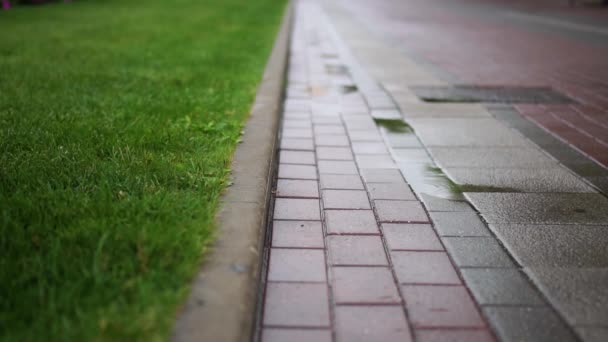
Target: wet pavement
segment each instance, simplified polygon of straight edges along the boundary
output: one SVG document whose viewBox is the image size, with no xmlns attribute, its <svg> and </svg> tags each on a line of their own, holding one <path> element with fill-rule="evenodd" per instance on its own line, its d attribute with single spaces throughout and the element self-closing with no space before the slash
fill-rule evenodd
<svg viewBox="0 0 608 342">
<path fill-rule="evenodd" d="M 327 1 L 301 0 L 296 9 L 280 143 L 278 176 L 267 251 L 268 261 L 257 338 L 263 341 L 495 341 L 608 341 L 608 201 L 606 197 L 608 116 L 608 94 L 607 26 L 598 24 L 603 16 L 596 11 L 546 8 L 543 16 L 519 1 L 507 10 L 500 1 L 479 4 L 472 1 Z M 459 84 L 487 87 L 477 92 L 444 90 Z M 471 103 L 478 95 L 484 102 Z"/>
</svg>

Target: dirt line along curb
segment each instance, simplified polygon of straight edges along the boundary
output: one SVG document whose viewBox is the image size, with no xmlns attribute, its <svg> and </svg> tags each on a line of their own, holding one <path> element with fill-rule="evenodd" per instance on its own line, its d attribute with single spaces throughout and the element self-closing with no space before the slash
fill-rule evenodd
<svg viewBox="0 0 608 342">
<path fill-rule="evenodd" d="M 217 238 L 194 281 L 189 298 L 178 315 L 172 338 L 175 342 L 205 341 L 249 341 L 252 335 L 257 291 L 260 274 L 261 253 L 265 234 L 269 199 L 275 165 L 276 137 L 283 92 L 293 8 L 290 2 L 283 18 L 282 24 L 257 93 L 241 144 L 237 147 L 232 164 L 232 174 L 233 184 L 222 197 L 217 220 Z"/>
</svg>

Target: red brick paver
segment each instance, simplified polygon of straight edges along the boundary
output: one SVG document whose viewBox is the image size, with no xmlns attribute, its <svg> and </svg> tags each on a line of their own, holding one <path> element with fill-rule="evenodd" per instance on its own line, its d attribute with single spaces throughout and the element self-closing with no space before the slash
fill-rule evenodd
<svg viewBox="0 0 608 342">
<path fill-rule="evenodd" d="M 301 1 L 296 14 L 284 117 L 281 133 L 278 176 L 275 192 L 271 239 L 268 247 L 269 257 L 260 334 L 262 341 L 337 341 L 341 342 L 372 341 L 490 341 L 494 340 L 438 237 L 426 211 L 403 177 L 372 117 L 395 118 L 401 115 L 396 109 L 371 110 L 367 105 L 388 106 L 393 103 L 386 93 L 380 90 L 366 97 L 357 91 L 343 93 L 339 85 L 355 83 L 350 74 L 339 71 L 356 67 L 330 33 L 330 26 L 319 6 Z"/>
</svg>

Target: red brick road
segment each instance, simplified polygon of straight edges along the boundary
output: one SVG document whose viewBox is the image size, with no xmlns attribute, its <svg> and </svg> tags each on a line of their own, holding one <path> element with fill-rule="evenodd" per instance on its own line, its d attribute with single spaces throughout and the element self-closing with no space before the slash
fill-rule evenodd
<svg viewBox="0 0 608 342">
<path fill-rule="evenodd" d="M 348 7 L 360 18 L 405 48 L 417 54 L 457 78 L 459 83 L 487 85 L 550 86 L 576 100 L 579 104 L 569 105 L 521 105 L 515 106 L 523 115 L 608 168 L 608 9 L 571 8 L 538 4 L 523 1 L 423 0 L 387 0 L 369 1 L 357 0 L 348 2 Z M 503 6 L 501 10 L 494 6 Z"/>
</svg>

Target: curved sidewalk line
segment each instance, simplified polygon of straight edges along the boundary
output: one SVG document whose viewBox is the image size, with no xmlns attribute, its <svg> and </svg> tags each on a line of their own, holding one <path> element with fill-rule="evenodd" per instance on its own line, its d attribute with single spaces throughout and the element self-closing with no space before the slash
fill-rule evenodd
<svg viewBox="0 0 608 342">
<path fill-rule="evenodd" d="M 278 121 L 280 115 L 292 17 L 293 5 L 289 2 L 276 40 L 268 62 L 246 125 L 242 143 L 237 146 L 232 163 L 232 175 L 233 185 L 223 194 L 217 218 L 217 237 L 194 280 L 189 297 L 178 315 L 171 341 L 249 341 L 253 330 L 258 288 L 254 285 L 259 283 L 261 264 L 261 253 L 265 236 L 269 198 L 275 166 L 275 157 Z"/>
</svg>

